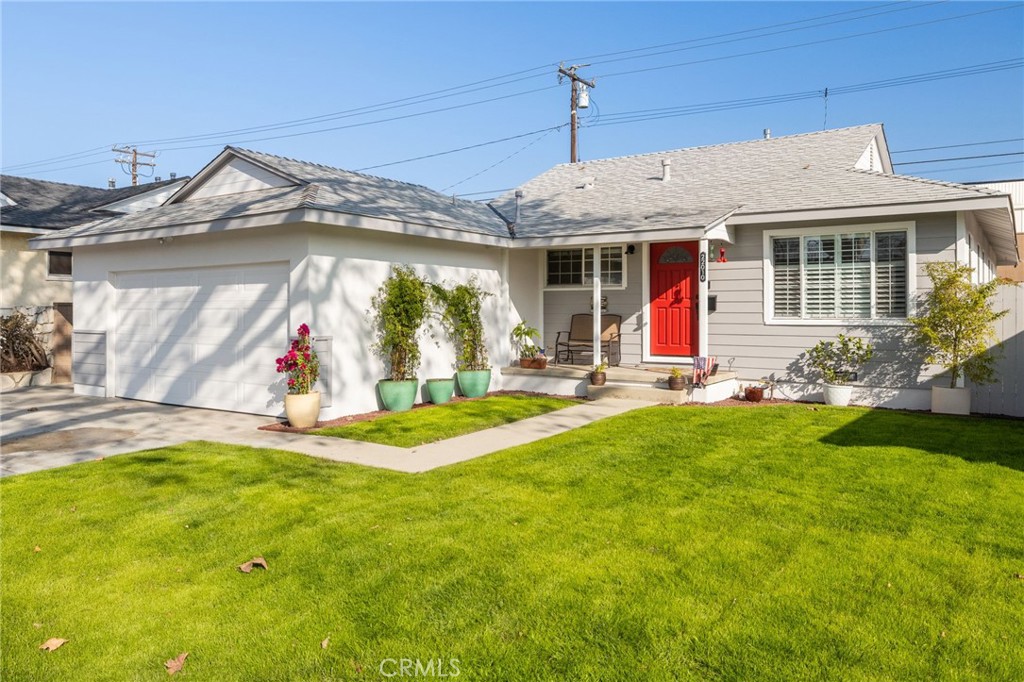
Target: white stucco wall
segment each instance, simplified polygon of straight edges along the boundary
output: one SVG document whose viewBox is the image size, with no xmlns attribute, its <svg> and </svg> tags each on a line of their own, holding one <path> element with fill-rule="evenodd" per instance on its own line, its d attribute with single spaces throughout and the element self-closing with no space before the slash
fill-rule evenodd
<svg viewBox="0 0 1024 682">
<path fill-rule="evenodd" d="M 310 237 L 309 277 L 310 308 L 313 312 L 310 324 L 314 334 L 333 337 L 331 370 L 335 379 L 332 406 L 324 412 L 325 416 L 359 413 L 379 409 L 374 389 L 376 382 L 384 377 L 385 363 L 369 349 L 375 334 L 372 325 L 371 298 L 388 275 L 393 264 L 410 265 L 418 273 L 435 282 L 465 282 L 475 274 L 483 289 L 493 294 L 484 301 L 483 313 L 490 364 L 495 368 L 507 365 L 512 356 L 509 334 L 511 327 L 507 288 L 502 275 L 505 257 L 503 249 L 462 244 L 457 242 L 369 232 L 352 229 L 317 228 Z M 421 338 L 422 363 L 418 375 L 422 384 L 427 378 L 450 377 L 454 374 L 454 351 L 439 324 L 433 323 L 433 337 L 427 332 Z M 501 389 L 500 371 L 492 372 L 491 390 Z M 420 403 L 425 398 L 421 387 Z"/>
<path fill-rule="evenodd" d="M 290 272 L 288 330 L 292 335 L 300 323 L 308 323 L 315 337 L 332 337 L 329 365 L 322 370 L 330 373 L 331 397 L 321 414 L 322 420 L 379 409 L 375 389 L 376 382 L 384 376 L 384 364 L 370 349 L 373 338 L 370 299 L 387 276 L 393 263 L 412 265 L 416 271 L 436 282 L 461 282 L 476 274 L 484 290 L 495 294 L 485 300 L 483 313 L 490 361 L 494 368 L 509 364 L 512 358 L 509 330 L 519 319 L 513 316 L 504 275 L 506 250 L 432 239 L 385 234 L 347 228 L 329 228 L 307 225 L 288 225 L 283 227 L 180 237 L 161 244 L 155 239 L 101 247 L 75 248 L 75 286 L 76 332 L 106 332 L 106 384 L 103 388 L 76 386 L 78 392 L 116 396 L 117 273 L 178 268 L 193 268 L 277 262 L 286 262 Z M 419 379 L 453 375 L 454 353 L 439 324 L 434 325 L 436 340 L 425 333 L 421 341 L 423 359 Z M 501 372 L 494 371 L 491 390 L 501 389 Z"/>
<path fill-rule="evenodd" d="M 70 302 L 72 294 L 72 284 L 70 279 L 52 279 L 48 277 L 48 257 L 46 251 L 34 251 L 29 248 L 28 241 L 33 235 L 0 231 L 0 267 L 2 286 L 0 290 L 0 307 L 5 309 L 20 306 L 50 306 L 55 302 Z"/>
</svg>

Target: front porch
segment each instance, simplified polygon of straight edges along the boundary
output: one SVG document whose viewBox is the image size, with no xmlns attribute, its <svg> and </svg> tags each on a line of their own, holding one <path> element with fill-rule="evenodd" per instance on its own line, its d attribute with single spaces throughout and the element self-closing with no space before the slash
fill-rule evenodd
<svg viewBox="0 0 1024 682">
<path fill-rule="evenodd" d="M 560 395 L 571 395 L 594 398 L 614 398 L 647 400 L 662 403 L 680 404 L 693 402 L 710 403 L 724 400 L 736 394 L 739 388 L 735 373 L 717 369 L 701 387 L 693 385 L 691 369 L 685 368 L 686 388 L 680 391 L 670 390 L 668 386 L 670 367 L 641 364 L 611 366 L 606 370 L 607 382 L 602 386 L 594 386 L 590 384 L 591 367 L 576 365 L 550 365 L 543 370 L 508 367 L 501 368 L 504 389 L 509 390 L 519 390 Z"/>
</svg>

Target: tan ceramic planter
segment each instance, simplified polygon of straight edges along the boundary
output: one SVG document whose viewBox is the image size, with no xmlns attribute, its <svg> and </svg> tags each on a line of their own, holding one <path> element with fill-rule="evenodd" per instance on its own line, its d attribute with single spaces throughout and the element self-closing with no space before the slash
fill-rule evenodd
<svg viewBox="0 0 1024 682">
<path fill-rule="evenodd" d="M 285 399 L 285 411 L 289 424 L 295 428 L 308 428 L 315 425 L 319 417 L 321 398 L 319 391 L 306 394 L 286 394 Z"/>
</svg>

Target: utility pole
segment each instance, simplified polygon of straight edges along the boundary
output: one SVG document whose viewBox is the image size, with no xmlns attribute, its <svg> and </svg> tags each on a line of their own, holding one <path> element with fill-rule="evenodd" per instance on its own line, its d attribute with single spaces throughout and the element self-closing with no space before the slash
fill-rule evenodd
<svg viewBox="0 0 1024 682">
<path fill-rule="evenodd" d="M 149 158 L 153 159 L 157 156 L 157 152 L 142 152 L 138 151 L 136 146 L 124 146 L 120 147 L 114 146 L 111 151 L 121 154 L 130 155 L 129 157 L 122 157 L 115 159 L 116 163 L 120 164 L 123 170 L 128 173 L 125 169 L 125 164 L 130 164 L 131 169 L 130 173 L 132 180 L 132 186 L 138 186 L 138 170 L 139 166 L 143 166 L 156 167 L 156 162 L 139 161 L 139 157 Z"/>
<path fill-rule="evenodd" d="M 578 163 L 577 141 L 578 121 L 577 110 L 580 98 L 580 85 L 592 88 L 596 87 L 593 80 L 587 80 L 577 75 L 577 70 L 590 65 L 588 64 L 567 66 L 561 65 L 558 70 L 560 84 L 564 78 L 569 78 L 571 86 L 570 107 L 571 138 L 570 163 Z"/>
</svg>

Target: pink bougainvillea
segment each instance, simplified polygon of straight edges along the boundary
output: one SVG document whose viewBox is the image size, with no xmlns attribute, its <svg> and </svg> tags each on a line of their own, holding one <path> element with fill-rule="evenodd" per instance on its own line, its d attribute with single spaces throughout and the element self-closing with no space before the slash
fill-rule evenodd
<svg viewBox="0 0 1024 682">
<path fill-rule="evenodd" d="M 277 365 L 277 372 L 288 374 L 287 385 L 289 394 L 303 394 L 310 393 L 319 376 L 320 365 L 312 343 L 309 326 L 304 323 L 298 327 L 298 338 L 292 341 L 289 351 L 283 356 L 276 359 Z"/>
</svg>

